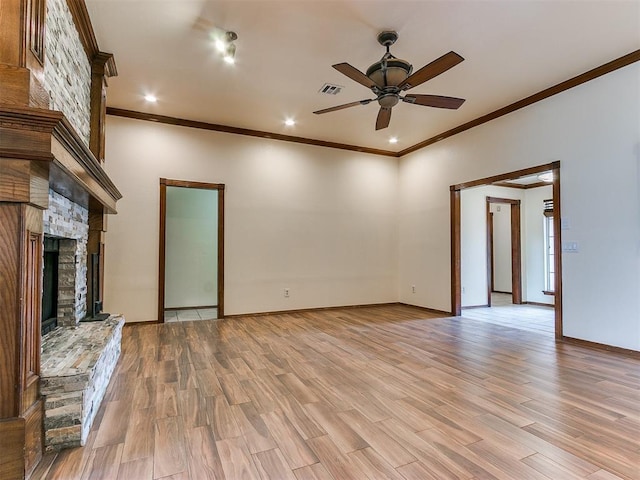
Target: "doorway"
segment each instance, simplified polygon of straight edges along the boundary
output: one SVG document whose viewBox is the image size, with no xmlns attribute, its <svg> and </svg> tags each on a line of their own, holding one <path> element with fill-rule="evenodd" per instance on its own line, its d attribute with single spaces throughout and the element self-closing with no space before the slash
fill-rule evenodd
<svg viewBox="0 0 640 480">
<path fill-rule="evenodd" d="M 161 324 L 166 321 L 193 320 L 223 318 L 224 311 L 224 184 L 194 182 L 161 178 L 160 183 L 159 281 L 158 292 L 158 320 Z"/>
<path fill-rule="evenodd" d="M 562 327 L 561 237 L 560 227 L 561 223 L 560 214 L 560 161 L 547 164 L 473 181 L 450 186 L 451 218 L 451 315 L 460 316 L 462 308 L 461 241 L 461 191 L 474 187 L 493 185 L 504 185 L 504 182 L 517 180 L 528 176 L 551 172 L 552 176 L 551 182 L 553 193 L 553 230 L 557 233 L 553 238 L 553 250 L 558 253 L 553 257 L 553 263 L 555 274 L 554 309 L 554 327 L 555 337 L 560 340 L 563 336 Z M 490 285 L 489 272 L 486 278 Z"/>
<path fill-rule="evenodd" d="M 493 293 L 508 293 L 511 297 L 511 303 L 517 305 L 522 304 L 522 253 L 521 230 L 521 201 L 512 199 L 487 196 L 486 201 L 487 243 L 487 306 L 491 308 L 493 301 Z M 496 213 L 500 214 L 501 209 L 507 207 L 510 214 L 496 217 Z M 508 222 L 498 221 L 500 217 L 505 217 Z M 508 229 L 508 235 L 500 234 Z M 494 205 L 497 213 L 491 212 Z M 504 239 L 508 239 L 508 245 L 504 244 Z"/>
</svg>

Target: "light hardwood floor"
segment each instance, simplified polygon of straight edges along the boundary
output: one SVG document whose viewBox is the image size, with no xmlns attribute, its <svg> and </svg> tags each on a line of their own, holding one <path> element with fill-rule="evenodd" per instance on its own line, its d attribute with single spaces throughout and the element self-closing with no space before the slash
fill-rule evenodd
<svg viewBox="0 0 640 480">
<path fill-rule="evenodd" d="M 588 480 L 640 479 L 640 361 L 623 355 L 557 342 L 549 335 L 461 318 L 436 318 L 420 309 L 399 305 L 129 327 L 124 330 L 122 357 L 86 446 L 47 456 L 33 478 L 60 479 L 292 479 L 422 479 Z"/>
</svg>

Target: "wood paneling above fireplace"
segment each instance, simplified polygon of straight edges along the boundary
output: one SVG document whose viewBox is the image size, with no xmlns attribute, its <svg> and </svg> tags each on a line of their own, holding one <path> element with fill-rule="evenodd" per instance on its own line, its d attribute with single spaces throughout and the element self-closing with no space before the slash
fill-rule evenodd
<svg viewBox="0 0 640 480">
<path fill-rule="evenodd" d="M 115 204 L 122 196 L 90 149 L 83 143 L 62 113 L 49 110 L 4 105 L 0 105 L 0 157 L 3 161 L 0 165 L 0 201 L 26 201 L 47 208 L 41 201 L 46 198 L 49 187 L 83 206 L 88 206 L 89 197 L 95 198 L 105 208 L 107 213 L 116 213 Z"/>
</svg>

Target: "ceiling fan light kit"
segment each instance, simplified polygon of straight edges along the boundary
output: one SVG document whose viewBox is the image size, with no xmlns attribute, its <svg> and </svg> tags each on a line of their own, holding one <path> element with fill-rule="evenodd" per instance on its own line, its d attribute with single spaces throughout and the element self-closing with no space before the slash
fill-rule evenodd
<svg viewBox="0 0 640 480">
<path fill-rule="evenodd" d="M 452 51 L 437 59 L 413 73 L 413 67 L 409 62 L 397 58 L 390 53 L 390 46 L 396 42 L 398 35 L 396 31 L 383 31 L 378 36 L 378 42 L 386 48 L 386 52 L 380 60 L 372 65 L 367 69 L 366 74 L 347 63 L 343 63 L 332 65 L 335 69 L 353 80 L 370 89 L 376 97 L 315 111 L 314 114 L 321 114 L 361 105 L 365 105 L 375 100 L 380 106 L 376 124 L 376 131 L 388 127 L 391 116 L 391 109 L 401 101 L 412 104 L 439 108 L 456 109 L 460 107 L 465 100 L 459 98 L 434 95 L 423 95 L 417 94 L 402 96 L 401 92 L 411 89 L 443 73 L 464 60 L 461 56 Z"/>
</svg>

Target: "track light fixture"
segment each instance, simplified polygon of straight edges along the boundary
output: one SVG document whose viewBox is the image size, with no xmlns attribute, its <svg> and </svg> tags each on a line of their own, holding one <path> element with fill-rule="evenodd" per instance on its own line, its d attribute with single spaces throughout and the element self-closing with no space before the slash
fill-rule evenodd
<svg viewBox="0 0 640 480">
<path fill-rule="evenodd" d="M 235 59 L 236 47 L 234 43 L 233 43 L 238 37 L 236 33 L 232 31 L 224 31 L 220 34 L 215 36 L 215 46 L 217 50 L 221 53 L 225 62 L 231 64 L 235 63 Z"/>
</svg>

